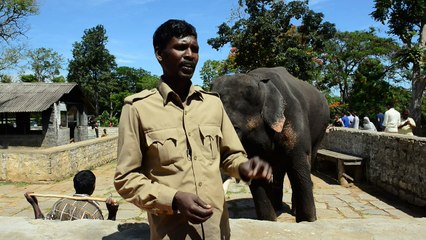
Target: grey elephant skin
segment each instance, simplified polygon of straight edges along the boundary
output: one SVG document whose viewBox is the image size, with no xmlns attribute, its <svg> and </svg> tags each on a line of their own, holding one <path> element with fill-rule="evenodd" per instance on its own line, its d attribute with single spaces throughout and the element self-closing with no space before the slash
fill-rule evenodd
<svg viewBox="0 0 426 240">
<path fill-rule="evenodd" d="M 287 174 L 292 187 L 292 211 L 296 216 L 296 221 L 316 221 L 316 211 L 313 194 L 313 184 L 311 178 L 311 167 L 320 143 L 325 133 L 329 120 L 329 108 L 324 95 L 311 85 L 294 77 L 284 67 L 259 68 L 245 74 L 240 74 L 219 77 L 213 81 L 212 91 L 219 93 L 226 112 L 231 120 L 240 139 L 249 157 L 257 156 L 270 163 L 273 169 L 273 179 L 271 183 L 259 180 L 253 180 L 249 186 L 252 194 L 258 219 L 276 221 L 278 211 L 283 210 L 283 183 L 285 174 Z"/>
</svg>

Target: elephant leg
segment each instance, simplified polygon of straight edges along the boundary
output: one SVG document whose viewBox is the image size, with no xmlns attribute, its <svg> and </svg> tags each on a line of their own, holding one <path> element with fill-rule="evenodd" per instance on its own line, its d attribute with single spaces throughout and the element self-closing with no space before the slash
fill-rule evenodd
<svg viewBox="0 0 426 240">
<path fill-rule="evenodd" d="M 256 211 L 257 219 L 262 220 L 276 221 L 277 217 L 276 213 L 268 195 L 268 191 L 270 191 L 271 187 L 268 187 L 268 183 L 264 181 L 254 180 L 253 179 L 250 185 L 250 189 L 252 194 L 255 207 Z"/>
<path fill-rule="evenodd" d="M 279 169 L 274 169 L 273 172 L 274 173 L 273 177 L 273 181 L 270 188 L 270 191 L 268 191 L 268 196 L 276 212 L 283 209 L 283 185 L 285 173 L 283 170 Z"/>
<path fill-rule="evenodd" d="M 300 159 L 294 159 L 291 169 L 289 169 L 287 173 L 289 177 L 292 188 L 292 211 L 295 212 L 296 218 L 296 222 L 307 221 L 312 222 L 316 220 L 316 211 L 313 194 L 313 185 L 310 173 L 310 160 L 307 154 Z"/>
</svg>

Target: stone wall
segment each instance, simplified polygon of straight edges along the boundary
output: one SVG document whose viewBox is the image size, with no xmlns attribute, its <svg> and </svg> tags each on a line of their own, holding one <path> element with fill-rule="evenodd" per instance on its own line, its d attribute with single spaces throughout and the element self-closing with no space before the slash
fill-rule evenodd
<svg viewBox="0 0 426 240">
<path fill-rule="evenodd" d="M 410 136 L 380 132 L 372 132 L 360 130 L 339 128 L 336 128 L 327 134 L 322 143 L 323 148 L 365 158 L 364 173 L 367 181 L 399 197 L 399 198 L 418 206 L 426 206 L 426 138 L 422 137 Z"/>
<path fill-rule="evenodd" d="M 57 181 L 72 176 L 78 171 L 84 169 L 91 169 L 117 159 L 117 136 L 109 136 L 80 142 L 78 142 L 50 148 L 19 148 L 0 149 L 0 181 L 23 182 L 42 182 Z"/>
</svg>

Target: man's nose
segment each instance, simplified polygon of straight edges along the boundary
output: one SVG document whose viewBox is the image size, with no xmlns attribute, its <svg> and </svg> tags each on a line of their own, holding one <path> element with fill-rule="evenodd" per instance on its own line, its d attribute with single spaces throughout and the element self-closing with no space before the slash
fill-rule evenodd
<svg viewBox="0 0 426 240">
<path fill-rule="evenodd" d="M 193 58 L 194 55 L 192 50 L 189 48 L 187 48 L 184 53 L 184 57 L 189 58 Z"/>
</svg>

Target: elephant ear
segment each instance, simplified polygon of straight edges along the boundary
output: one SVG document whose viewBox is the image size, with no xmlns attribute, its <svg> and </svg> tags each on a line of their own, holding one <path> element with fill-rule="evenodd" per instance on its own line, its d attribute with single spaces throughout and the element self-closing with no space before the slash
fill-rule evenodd
<svg viewBox="0 0 426 240">
<path fill-rule="evenodd" d="M 259 82 L 261 89 L 263 89 L 263 98 L 264 98 L 262 111 L 262 115 L 264 120 L 274 131 L 278 133 L 282 132 L 284 127 L 285 119 L 284 112 L 286 103 L 282 95 L 272 81 L 268 79 L 264 79 Z"/>
</svg>

